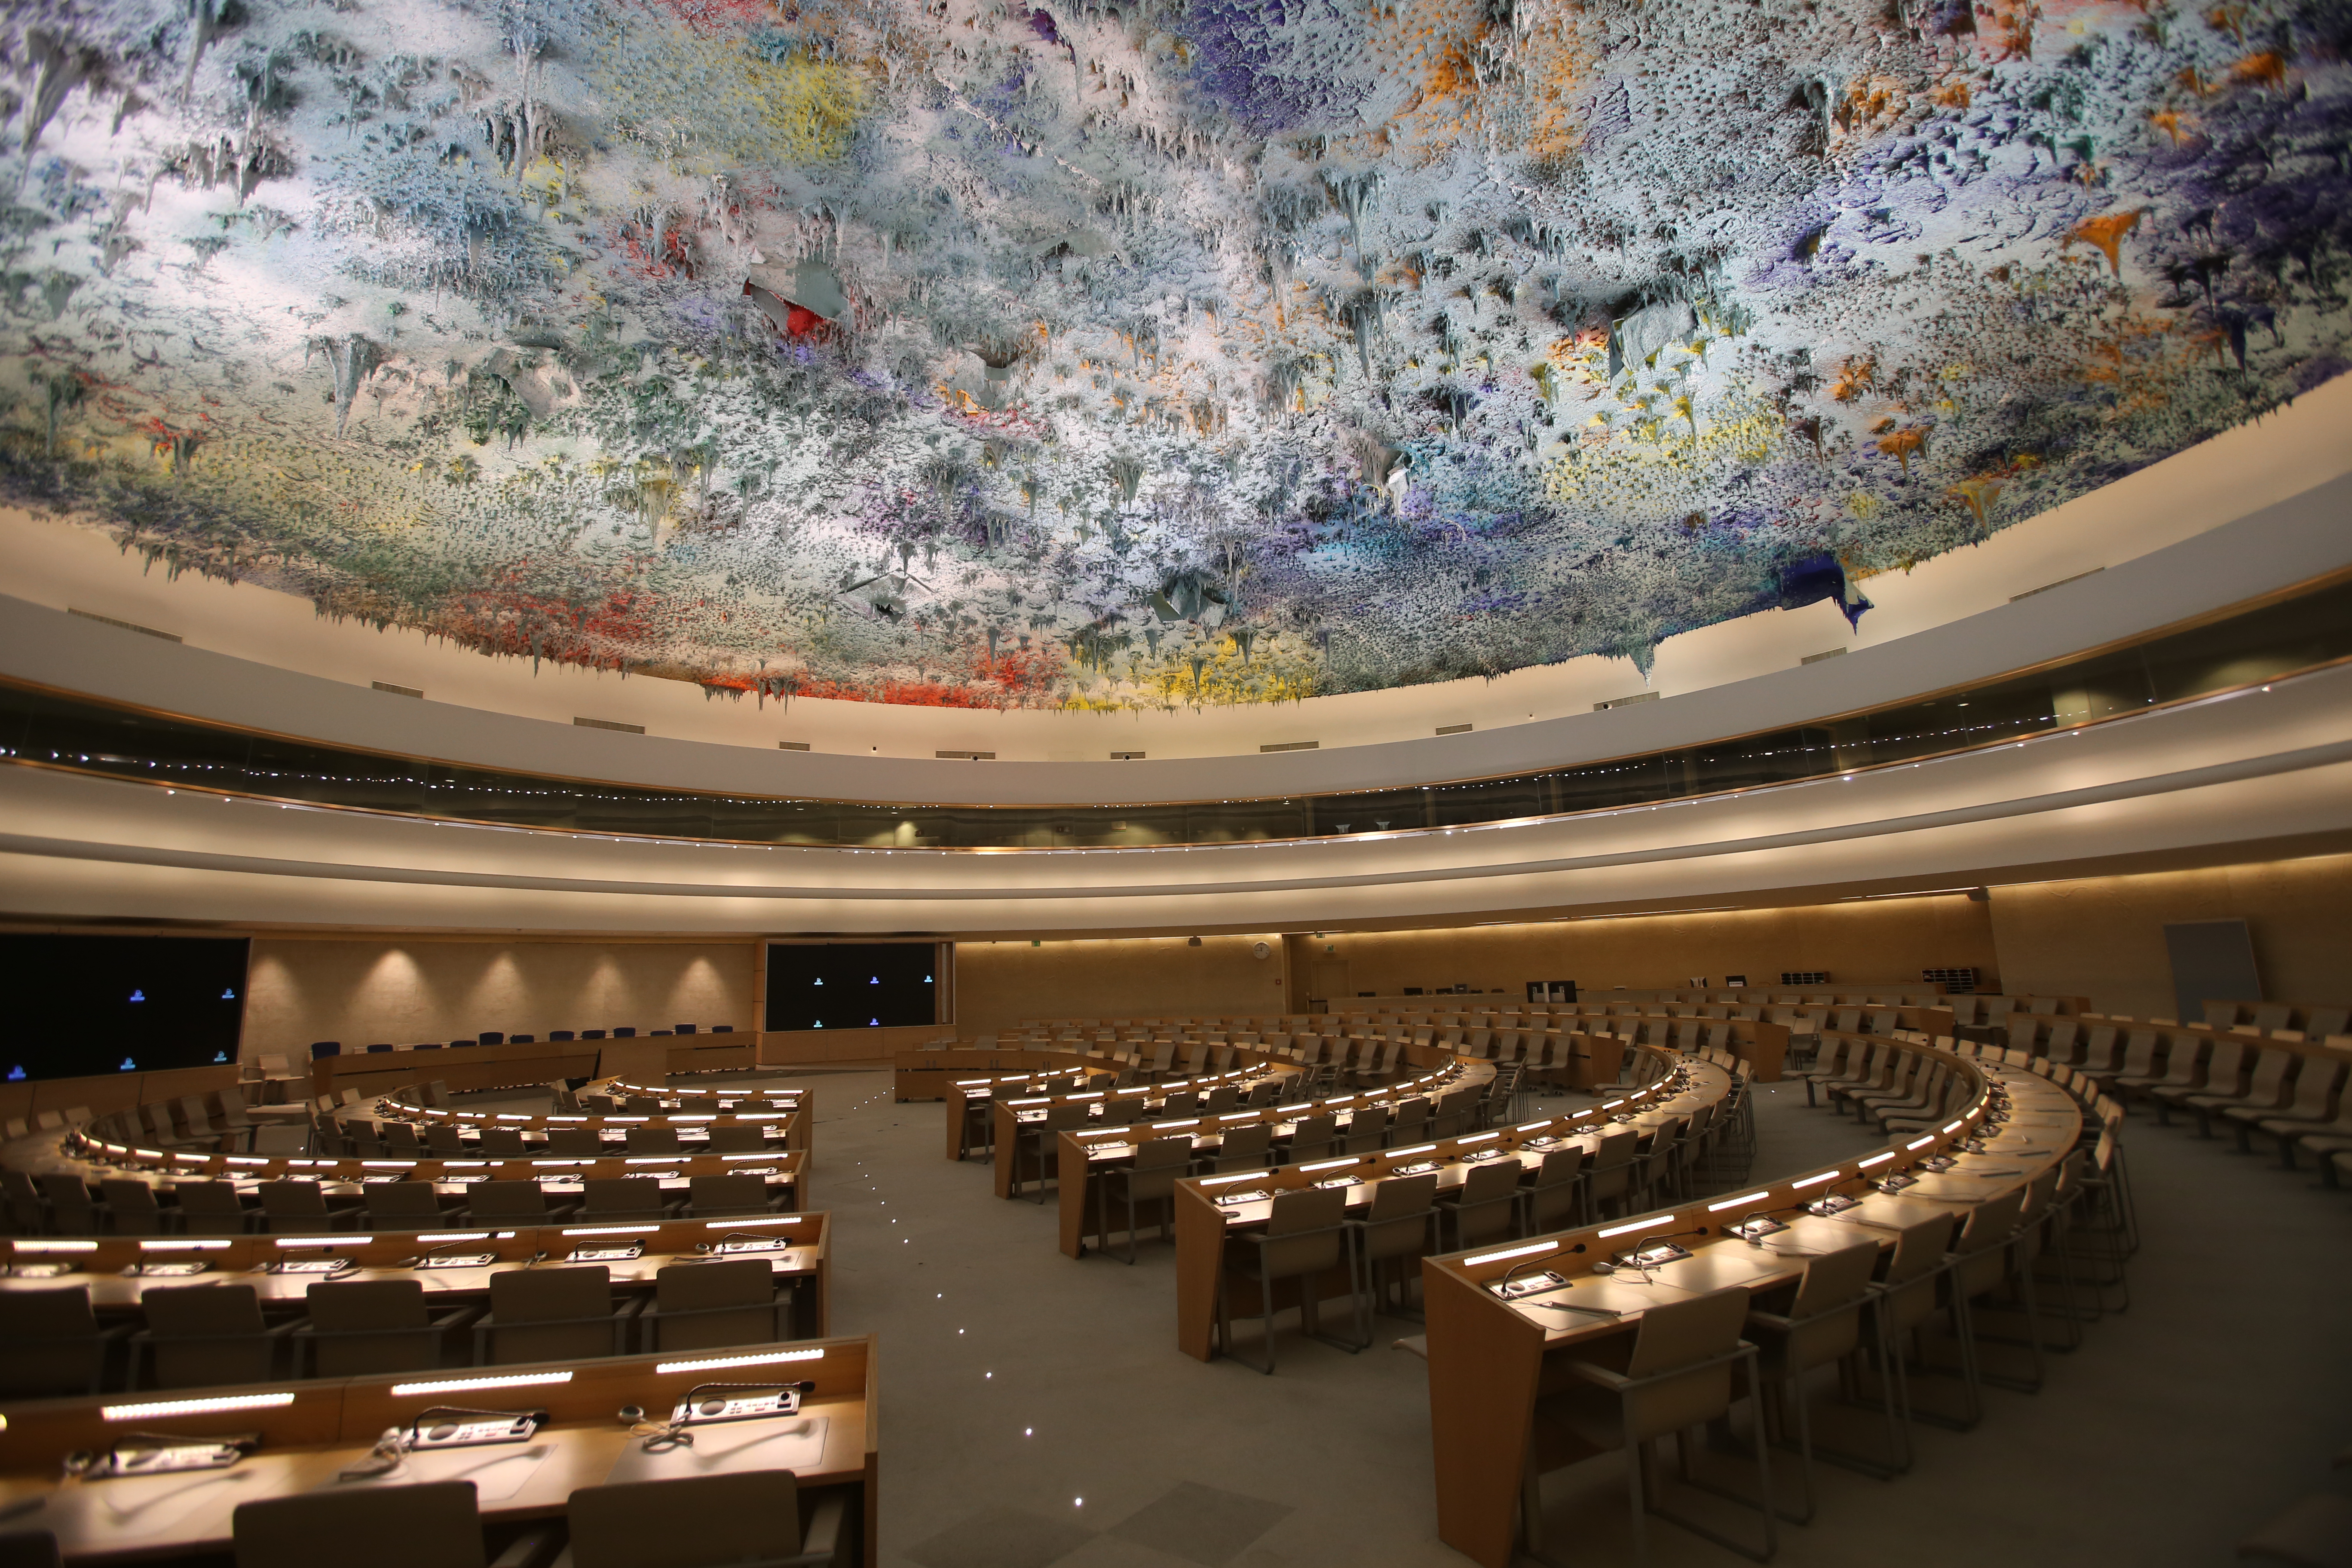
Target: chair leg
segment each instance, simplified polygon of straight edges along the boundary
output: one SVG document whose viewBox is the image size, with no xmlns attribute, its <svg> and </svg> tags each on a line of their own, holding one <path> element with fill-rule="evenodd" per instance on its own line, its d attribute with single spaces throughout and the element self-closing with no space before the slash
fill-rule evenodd
<svg viewBox="0 0 2352 1568">
<path fill-rule="evenodd" d="M 1643 1458 L 1645 1445 L 1641 1442 L 1629 1442 L 1625 1447 L 1635 1560 L 1644 1563 L 1648 1562 L 1646 1517 L 1648 1507 L 1643 1486 Z"/>
<path fill-rule="evenodd" d="M 1769 1561 L 1777 1552 L 1777 1531 L 1775 1507 L 1772 1496 L 1769 1465 L 1769 1444 L 1759 1409 L 1755 1433 L 1759 1501 L 1764 1534 L 1764 1547 L 1761 1561 Z M 1757 1371 L 1757 1362 L 1751 1351 L 1748 1354 L 1748 1369 L 1753 1387 Z M 1810 1474 L 1808 1479 L 1810 1516 Z"/>
<path fill-rule="evenodd" d="M 1537 1467 L 1534 1447 L 1530 1441 L 1524 1461 L 1520 1501 L 1522 1542 L 1527 1553 L 1544 1563 L 1540 1474 Z"/>
</svg>

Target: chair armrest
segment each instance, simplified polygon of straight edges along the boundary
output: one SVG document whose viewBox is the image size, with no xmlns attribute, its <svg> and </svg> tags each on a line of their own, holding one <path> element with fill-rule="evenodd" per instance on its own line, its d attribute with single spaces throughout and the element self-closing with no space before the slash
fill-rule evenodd
<svg viewBox="0 0 2352 1568">
<path fill-rule="evenodd" d="M 836 1495 L 821 1500 L 814 1511 L 799 1553 L 781 1561 L 777 1568 L 832 1568 L 845 1562 L 849 1541 L 846 1527 L 848 1513 L 845 1498 Z"/>
<path fill-rule="evenodd" d="M 1608 1390 L 1621 1392 L 1634 1386 L 1636 1381 L 1611 1369 L 1588 1362 L 1570 1360 L 1566 1365 L 1572 1375 Z"/>
<path fill-rule="evenodd" d="M 551 1525 L 528 1531 L 510 1543 L 490 1564 L 488 1568 L 540 1568 L 543 1563 L 554 1568 L 554 1564 L 570 1565 L 571 1558 L 568 1543 L 559 1552 L 555 1550 L 559 1532 Z"/>
<path fill-rule="evenodd" d="M 460 1307 L 447 1313 L 429 1319 L 428 1327 L 431 1331 L 449 1331 L 470 1327 L 488 1311 L 487 1305 L 477 1304 Z"/>
</svg>

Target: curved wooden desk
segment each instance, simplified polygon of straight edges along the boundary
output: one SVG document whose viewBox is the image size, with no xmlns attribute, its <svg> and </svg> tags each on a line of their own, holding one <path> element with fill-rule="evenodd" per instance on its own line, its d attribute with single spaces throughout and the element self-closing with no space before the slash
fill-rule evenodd
<svg viewBox="0 0 2352 1568">
<path fill-rule="evenodd" d="M 228 1181 L 248 1194 L 268 1181 L 316 1181 L 327 1199 L 358 1205 L 370 1184 L 401 1181 L 431 1182 L 444 1197 L 460 1196 L 465 1187 L 485 1181 L 531 1181 L 551 1197 L 580 1194 L 584 1181 L 635 1177 L 658 1180 L 667 1198 L 684 1198 L 695 1175 L 758 1174 L 773 1193 L 790 1192 L 792 1207 L 806 1205 L 806 1157 L 797 1150 L 720 1154 L 604 1155 L 600 1157 L 381 1158 L 319 1158 L 175 1152 L 118 1143 L 103 1137 L 83 1134 L 74 1152 L 70 1138 L 46 1168 L 80 1174 L 85 1181 L 125 1177 L 141 1180 L 167 1192 L 177 1180 Z"/>
<path fill-rule="evenodd" d="M 792 1468 L 803 1488 L 843 1495 L 860 1529 L 860 1561 L 871 1568 L 878 1562 L 878 1368 L 874 1337 L 778 1342 L 740 1354 L 614 1358 L 572 1365 L 511 1365 L 495 1369 L 507 1386 L 489 1392 L 465 1373 L 391 1374 L 207 1390 L 208 1409 L 164 1395 L 57 1399 L 12 1404 L 0 1440 L 0 1513 L 14 1530 L 50 1531 L 68 1562 L 108 1563 L 206 1554 L 225 1559 L 233 1548 L 232 1516 L 237 1503 L 330 1489 L 386 1488 L 462 1474 L 475 1481 L 485 1523 L 561 1519 L 572 1490 L 616 1480 L 768 1468 Z M 796 1436 L 781 1422 L 775 1438 L 648 1453 L 614 1413 L 626 1405 L 666 1414 L 694 1386 L 716 1381 L 747 1382 L 764 1376 L 814 1383 L 800 1410 L 811 1426 Z M 530 1445 L 410 1454 L 397 1471 L 379 1479 L 339 1480 L 340 1473 L 367 1457 L 388 1428 L 409 1426 L 426 1409 L 453 1403 L 547 1414 Z M 132 1428 L 202 1439 L 249 1435 L 259 1439 L 253 1452 L 226 1469 L 59 1484 L 63 1455 L 104 1450 Z M 397 1528 L 397 1496 L 384 1500 L 387 1522 Z M 717 1429 L 749 1439 L 749 1425 Z M 320 1560 L 332 1561 L 332 1542 L 320 1542 Z"/>
<path fill-rule="evenodd" d="M 1441 1539 L 1488 1568 L 1508 1568 L 1515 1553 L 1515 1522 L 1545 1358 L 1635 1328 L 1645 1307 L 1732 1285 L 1759 1291 L 1791 1280 L 1802 1268 L 1801 1248 L 1866 1237 L 1890 1247 L 1897 1228 L 1933 1215 L 1961 1212 L 2037 1179 L 2073 1154 L 2083 1128 L 2081 1107 L 2064 1089 L 2025 1069 L 1913 1045 L 1968 1075 L 1975 1089 L 1969 1106 L 1932 1131 L 1898 1139 L 1884 1150 L 1727 1195 L 1476 1251 L 1423 1259 L 1432 1423 Z M 1645 1270 L 1603 1278 L 1593 1268 L 1620 1253 L 1673 1237 L 1691 1257 Z M 1562 1282 L 1509 1301 L 1493 1288 L 1534 1266 Z M 1761 1215 L 1788 1224 L 1788 1230 L 1750 1239 L 1729 1229 Z M 1610 1316 L 1559 1309 L 1590 1306 Z"/>
<path fill-rule="evenodd" d="M 1722 1100 L 1732 1089 L 1731 1074 L 1712 1063 L 1678 1061 L 1662 1049 L 1637 1047 L 1651 1079 L 1601 1105 L 1513 1126 L 1356 1155 L 1341 1155 L 1296 1165 L 1185 1179 L 1176 1184 L 1175 1219 L 1178 1274 L 1178 1346 L 1184 1353 L 1204 1361 L 1213 1359 L 1220 1296 L 1234 1286 L 1223 1274 L 1227 1236 L 1266 1221 L 1274 1194 L 1310 1185 L 1349 1184 L 1351 1207 L 1370 1204 L 1377 1184 L 1387 1175 L 1437 1170 L 1440 1190 L 1461 1184 L 1472 1165 L 1500 1158 L 1539 1164 L 1543 1153 L 1625 1125 L 1641 1131 Z M 1339 1272 L 1312 1283 L 1321 1300 L 1348 1293 L 1354 1282 Z M 1297 1286 L 1286 1295 L 1277 1292 L 1277 1306 L 1297 1304 Z M 1244 1191 L 1258 1195 L 1238 1202 L 1225 1194 Z"/>
<path fill-rule="evenodd" d="M 0 1238 L 0 1292 L 83 1287 L 100 1320 L 137 1310 L 146 1289 L 231 1279 L 252 1285 L 265 1310 L 299 1309 L 312 1282 L 417 1279 L 429 1300 L 464 1302 L 486 1299 L 495 1274 L 591 1262 L 606 1267 L 614 1289 L 629 1294 L 651 1291 L 661 1267 L 721 1256 L 754 1257 L 768 1262 L 779 1281 L 808 1286 L 794 1300 L 795 1329 L 801 1336 L 822 1337 L 829 1322 L 831 1217 L 823 1212 L 626 1225 L 547 1226 L 504 1229 L 461 1227 L 444 1232 L 337 1232 L 304 1237 L 266 1235 Z M 332 1276 L 280 1269 L 288 1260 L 329 1258 L 348 1259 L 352 1267 Z M 762 1249 L 721 1253 L 719 1247 L 760 1242 Z M 435 1256 L 468 1262 L 435 1265 Z M 484 1252 L 493 1255 L 488 1262 L 469 1261 Z"/>
</svg>

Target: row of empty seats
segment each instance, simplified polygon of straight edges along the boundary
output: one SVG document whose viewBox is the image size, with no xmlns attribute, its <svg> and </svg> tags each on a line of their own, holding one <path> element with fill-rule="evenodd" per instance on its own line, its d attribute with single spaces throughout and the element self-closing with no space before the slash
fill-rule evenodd
<svg viewBox="0 0 2352 1568">
<path fill-rule="evenodd" d="M 464 1224 L 511 1226 L 564 1222 L 632 1224 L 675 1218 L 777 1213 L 787 1207 L 793 1191 L 753 1173 L 705 1174 L 686 1177 L 687 1197 L 667 1195 L 662 1180 L 648 1176 L 594 1178 L 573 1184 L 580 1194 L 551 1194 L 541 1182 L 488 1180 L 464 1184 L 410 1179 L 366 1183 L 356 1205 L 330 1204 L 327 1186 L 312 1180 L 262 1181 L 247 1188 L 228 1181 L 179 1181 L 166 1189 L 134 1178 L 104 1178 L 94 1187 L 76 1174 L 0 1170 L 0 1192 L 13 1232 L 25 1236 L 303 1234 L 333 1229 L 433 1230 Z M 464 1195 L 457 1200 L 436 1190 L 447 1185 Z"/>
<path fill-rule="evenodd" d="M 176 1389 L 263 1383 L 277 1379 L 579 1360 L 646 1352 L 673 1352 L 761 1343 L 785 1336 L 779 1316 L 793 1305 L 767 1262 L 756 1258 L 681 1262 L 657 1269 L 650 1294 L 618 1290 L 604 1264 L 497 1272 L 488 1278 L 486 1302 L 450 1309 L 417 1278 L 310 1282 L 299 1314 L 269 1313 L 255 1286 L 231 1281 L 149 1288 L 140 1295 L 137 1321 L 100 1322 L 87 1286 L 0 1291 L 0 1396 L 18 1398 L 142 1388 Z"/>
<path fill-rule="evenodd" d="M 477 1037 L 441 1042 L 423 1042 L 413 1044 L 371 1043 L 352 1054 L 386 1053 L 396 1051 L 464 1048 L 512 1044 L 538 1043 L 539 1037 L 530 1033 L 508 1034 L 501 1031 L 481 1031 Z M 545 1037 L 549 1043 L 634 1038 L 640 1033 L 635 1026 L 580 1030 L 552 1030 Z M 714 1025 L 706 1029 L 695 1023 L 681 1023 L 666 1029 L 652 1029 L 648 1037 L 667 1037 L 701 1033 L 730 1034 L 735 1031 L 733 1025 Z M 341 1041 L 313 1041 L 310 1049 L 313 1060 L 343 1055 L 346 1048 Z"/>
</svg>

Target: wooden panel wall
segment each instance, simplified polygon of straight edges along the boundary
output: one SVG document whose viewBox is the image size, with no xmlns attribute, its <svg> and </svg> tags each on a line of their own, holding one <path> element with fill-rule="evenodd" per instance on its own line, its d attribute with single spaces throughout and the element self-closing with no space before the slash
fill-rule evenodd
<svg viewBox="0 0 2352 1568">
<path fill-rule="evenodd" d="M 473 1037 L 486 1029 L 545 1037 L 552 1030 L 635 1026 L 642 1034 L 680 1022 L 757 1029 L 752 1001 L 758 947 L 752 940 L 509 941 L 403 936 L 324 939 L 263 936 L 253 941 L 243 1041 L 245 1055 L 282 1052 L 305 1057 L 313 1040 L 340 1039 L 348 1052 L 377 1041 L 403 1044 Z"/>
<path fill-rule="evenodd" d="M 1203 936 L 1197 949 L 1182 937 L 1058 941 L 967 942 L 957 944 L 958 1034 L 969 1039 L 1025 1018 L 1272 1014 L 1285 1011 L 1287 976 L 1283 938 L 1276 932 L 1258 936 Z M 1262 941 L 1270 947 L 1267 958 L 1254 957 L 1253 945 Z"/>
<path fill-rule="evenodd" d="M 1391 995 L 1412 984 L 1430 990 L 1462 984 L 1522 999 L 1528 980 L 1573 980 L 1588 989 L 1680 987 L 1697 976 L 1719 986 L 1727 974 L 1744 973 L 1751 984 L 1776 985 L 1782 972 L 1828 972 L 1836 984 L 1917 984 L 1923 968 L 1972 966 L 1981 971 L 1980 989 L 1995 989 L 2001 979 L 1987 904 L 1955 894 L 1779 908 L 1619 917 L 1431 931 L 1343 933 L 1291 938 L 1294 1010 L 1345 982 L 1343 995 L 1326 997 L 1336 1005 L 1365 990 Z"/>
<path fill-rule="evenodd" d="M 1990 909 L 1993 931 L 2011 988 L 2021 993 L 2063 992 L 2089 994 L 2095 1009 L 2138 1017 L 2172 1016 L 2176 1005 L 2162 927 L 2168 922 L 2242 918 L 2248 921 L 2266 998 L 2328 1004 L 2352 1003 L 2352 856 L 2336 855 L 2180 871 L 2032 883 L 1993 889 Z"/>
</svg>

